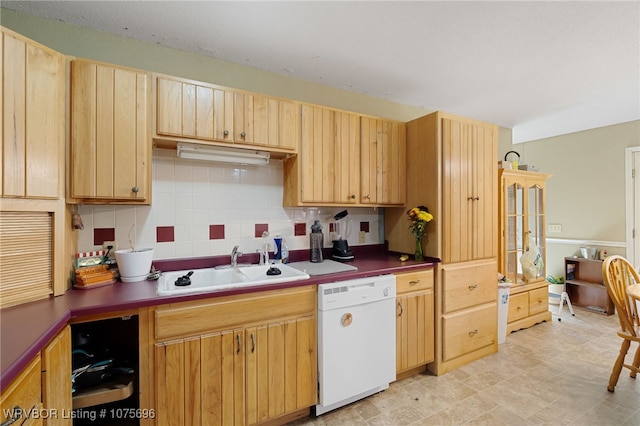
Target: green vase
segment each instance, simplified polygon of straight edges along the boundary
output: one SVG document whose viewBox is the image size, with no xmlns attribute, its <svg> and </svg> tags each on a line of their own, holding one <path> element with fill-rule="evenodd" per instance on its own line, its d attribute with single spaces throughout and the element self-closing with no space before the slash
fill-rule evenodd
<svg viewBox="0 0 640 426">
<path fill-rule="evenodd" d="M 422 243 L 422 239 L 416 239 L 415 254 L 415 259 L 416 261 L 420 261 L 424 260 L 423 250 Z"/>
</svg>

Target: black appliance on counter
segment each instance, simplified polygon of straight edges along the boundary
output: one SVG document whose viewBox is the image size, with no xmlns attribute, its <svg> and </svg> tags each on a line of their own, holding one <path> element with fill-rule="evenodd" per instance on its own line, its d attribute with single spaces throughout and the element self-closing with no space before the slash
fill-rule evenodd
<svg viewBox="0 0 640 426">
<path fill-rule="evenodd" d="M 343 210 L 334 216 L 334 233 L 335 239 L 333 240 L 332 259 L 343 262 L 351 261 L 354 260 L 354 256 L 353 252 L 349 247 L 347 239 L 350 231 L 350 222 L 345 218 L 348 214 L 347 210 Z"/>
</svg>

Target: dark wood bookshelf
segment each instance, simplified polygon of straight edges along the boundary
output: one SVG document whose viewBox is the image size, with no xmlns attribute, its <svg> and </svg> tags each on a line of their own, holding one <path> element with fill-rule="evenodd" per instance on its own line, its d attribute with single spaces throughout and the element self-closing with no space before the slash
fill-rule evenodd
<svg viewBox="0 0 640 426">
<path fill-rule="evenodd" d="M 612 315 L 615 311 L 614 305 L 607 292 L 606 286 L 603 281 L 602 270 L 603 261 L 587 259 L 575 257 L 565 257 L 565 276 L 566 290 L 573 305 L 606 315 Z"/>
</svg>

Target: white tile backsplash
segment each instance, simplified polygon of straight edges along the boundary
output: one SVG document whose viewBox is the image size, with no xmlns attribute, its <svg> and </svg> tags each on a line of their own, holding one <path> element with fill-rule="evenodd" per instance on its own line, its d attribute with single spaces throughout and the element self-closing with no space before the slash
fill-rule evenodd
<svg viewBox="0 0 640 426">
<path fill-rule="evenodd" d="M 227 255 L 235 245 L 239 245 L 244 253 L 252 253 L 262 245 L 262 238 L 255 238 L 255 224 L 268 224 L 270 236 L 269 241 L 272 249 L 272 236 L 279 235 L 285 238 L 290 249 L 295 250 L 309 248 L 309 235 L 294 236 L 294 224 L 303 222 L 307 224 L 307 233 L 315 219 L 319 219 L 323 226 L 325 247 L 331 247 L 329 224 L 336 213 L 344 209 L 339 207 L 297 208 L 282 208 L 283 188 L 282 184 L 283 174 L 281 160 L 272 160 L 267 167 L 227 165 L 175 158 L 175 150 L 154 149 L 153 160 L 153 171 L 152 206 L 100 206 L 83 205 L 79 207 L 85 228 L 78 232 L 78 251 L 90 251 L 102 248 L 93 244 L 94 228 L 115 228 L 115 236 L 120 248 L 127 248 L 130 229 L 135 225 L 132 237 L 138 246 L 155 248 L 154 259 L 167 259 Z M 382 243 L 381 231 L 383 223 L 382 211 L 374 208 L 348 208 L 351 225 L 349 244 L 353 246 L 358 245 L 359 227 L 360 222 L 369 222 L 369 232 L 366 236 L 366 244 Z M 158 226 L 174 226 L 174 242 L 156 242 L 156 230 Z M 209 227 L 212 223 L 225 225 L 225 240 L 209 240 Z"/>
</svg>

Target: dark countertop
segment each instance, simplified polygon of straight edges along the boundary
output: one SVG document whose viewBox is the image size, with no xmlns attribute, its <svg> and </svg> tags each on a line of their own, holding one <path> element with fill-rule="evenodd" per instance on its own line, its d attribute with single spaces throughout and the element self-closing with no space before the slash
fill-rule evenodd
<svg viewBox="0 0 640 426">
<path fill-rule="evenodd" d="M 143 281 L 135 283 L 126 283 L 118 282 L 111 285 L 85 290 L 71 289 L 63 295 L 0 310 L 0 389 L 4 389 L 48 342 L 72 319 L 95 315 L 128 310 L 180 301 L 197 300 L 235 294 L 239 294 L 293 287 L 312 284 L 319 284 L 391 273 L 406 272 L 413 270 L 435 267 L 439 259 L 427 259 L 423 262 L 408 261 L 400 262 L 397 255 L 374 249 L 356 251 L 356 259 L 348 264 L 358 267 L 357 271 L 318 276 L 313 276 L 309 279 L 294 282 L 226 290 L 181 296 L 157 296 L 156 291 L 156 281 Z M 220 259 L 207 258 L 165 261 L 155 261 L 153 266 L 163 271 L 205 268 L 221 263 Z M 309 260 L 303 257 L 309 251 L 305 251 L 297 256 L 292 255 L 291 261 Z"/>
</svg>

